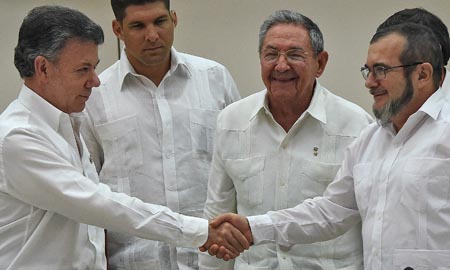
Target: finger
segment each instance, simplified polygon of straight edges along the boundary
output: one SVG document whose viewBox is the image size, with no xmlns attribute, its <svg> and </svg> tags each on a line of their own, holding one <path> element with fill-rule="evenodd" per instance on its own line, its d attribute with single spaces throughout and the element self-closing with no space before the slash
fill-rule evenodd
<svg viewBox="0 0 450 270">
<path fill-rule="evenodd" d="M 250 244 L 245 235 L 241 234 L 243 233 L 237 229 L 233 230 L 231 230 L 231 234 L 232 233 L 234 238 L 239 244 L 239 246 L 243 249 L 238 251 L 243 252 L 245 248 L 245 250 L 249 249 L 250 245 Z"/>
<path fill-rule="evenodd" d="M 236 236 L 238 237 L 248 245 L 248 243 L 247 241 L 240 231 L 234 227 L 230 224 L 227 224 L 229 228 L 229 234 L 226 234 L 225 237 L 227 242 L 232 246 L 231 248 L 226 245 L 224 246 L 227 248 L 233 251 L 239 252 L 239 253 L 244 251 L 244 246 L 240 243 L 239 239 L 236 238 Z"/>
<path fill-rule="evenodd" d="M 219 250 L 219 246 L 215 244 L 214 244 L 210 246 L 208 250 L 208 252 L 211 256 L 215 256 Z"/>
<path fill-rule="evenodd" d="M 233 254 L 228 251 L 228 250 L 223 247 L 220 247 L 224 250 L 222 251 L 225 255 L 223 256 L 223 260 L 227 260 L 225 261 L 229 260 L 234 259 L 238 256 L 240 255 L 238 254 Z"/>
<path fill-rule="evenodd" d="M 211 220 L 209 224 L 213 227 L 217 227 L 218 226 L 224 222 L 229 222 L 232 218 L 233 214 L 229 213 L 225 214 L 223 214 L 216 217 L 212 220 Z"/>
<path fill-rule="evenodd" d="M 199 247 L 199 251 L 202 252 L 208 251 L 206 250 L 208 249 L 204 246 L 200 246 L 202 247 Z"/>
<path fill-rule="evenodd" d="M 221 252 L 220 250 L 221 255 L 224 254 L 222 259 L 226 261 L 233 259 L 235 259 L 239 254 L 235 255 L 237 254 L 232 254 L 228 252 L 228 250 L 224 247 L 220 247 Z"/>
<path fill-rule="evenodd" d="M 225 255 L 227 255 L 229 253 L 227 249 L 223 247 L 220 247 L 216 255 L 217 258 L 226 260 L 230 257 L 225 257 Z"/>
</svg>

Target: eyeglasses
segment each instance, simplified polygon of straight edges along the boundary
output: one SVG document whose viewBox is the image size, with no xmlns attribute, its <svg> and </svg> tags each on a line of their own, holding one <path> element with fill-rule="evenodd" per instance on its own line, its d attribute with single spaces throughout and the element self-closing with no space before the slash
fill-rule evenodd
<svg viewBox="0 0 450 270">
<path fill-rule="evenodd" d="M 413 63 L 404 65 L 392 66 L 394 67 L 384 66 L 380 65 L 373 67 L 373 71 L 374 79 L 377 80 L 383 80 L 386 78 L 386 74 L 396 68 L 404 68 L 418 65 L 424 63 L 422 62 L 415 62 Z M 363 66 L 365 67 L 361 67 L 361 73 L 365 81 L 366 80 L 367 80 L 371 71 L 368 66 Z"/>
<path fill-rule="evenodd" d="M 266 49 L 268 50 L 264 50 L 261 54 L 262 59 L 267 63 L 274 63 L 278 60 L 281 55 L 284 55 L 287 61 L 291 63 L 305 62 L 308 53 L 300 49 L 292 49 L 285 51 L 285 52 L 273 49 Z"/>
</svg>

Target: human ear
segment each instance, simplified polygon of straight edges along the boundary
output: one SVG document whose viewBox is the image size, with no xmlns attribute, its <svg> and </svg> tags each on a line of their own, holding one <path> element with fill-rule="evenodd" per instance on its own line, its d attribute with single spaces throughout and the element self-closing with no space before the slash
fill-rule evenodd
<svg viewBox="0 0 450 270">
<path fill-rule="evenodd" d="M 120 21 L 114 20 L 112 22 L 112 29 L 117 38 L 123 40 L 123 34 L 122 23 Z"/>
<path fill-rule="evenodd" d="M 419 68 L 418 79 L 424 81 L 432 80 L 433 74 L 433 68 L 431 64 L 426 62 L 427 63 L 424 63 L 420 64 L 418 68 Z"/>
<path fill-rule="evenodd" d="M 34 65 L 35 75 L 38 77 L 42 77 L 46 78 L 47 76 L 48 66 L 49 62 L 48 61 L 45 57 L 41 56 L 37 56 L 34 61 Z"/>
<path fill-rule="evenodd" d="M 319 78 L 323 73 L 325 69 L 326 65 L 328 61 L 328 53 L 327 51 L 323 51 L 317 54 L 318 69 L 316 73 L 316 78 Z"/>
</svg>

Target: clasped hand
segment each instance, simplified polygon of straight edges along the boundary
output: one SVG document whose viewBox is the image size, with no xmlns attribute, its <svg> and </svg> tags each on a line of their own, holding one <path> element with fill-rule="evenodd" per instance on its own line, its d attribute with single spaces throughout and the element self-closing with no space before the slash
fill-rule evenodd
<svg viewBox="0 0 450 270">
<path fill-rule="evenodd" d="M 249 248 L 253 241 L 251 230 L 248 221 L 245 217 L 231 213 L 223 214 L 210 221 L 209 226 L 208 241 L 198 249 L 203 252 L 207 251 L 210 255 L 227 261 L 236 258 L 240 253 Z"/>
</svg>

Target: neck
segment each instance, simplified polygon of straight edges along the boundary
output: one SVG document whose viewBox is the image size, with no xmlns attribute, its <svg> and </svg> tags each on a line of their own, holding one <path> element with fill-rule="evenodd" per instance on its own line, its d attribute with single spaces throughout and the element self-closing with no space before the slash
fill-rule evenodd
<svg viewBox="0 0 450 270">
<path fill-rule="evenodd" d="M 133 67 L 135 72 L 146 77 L 150 80 L 157 86 L 159 85 L 170 68 L 171 62 L 171 55 L 164 60 L 158 63 L 148 63 L 150 64 L 143 63 L 137 59 L 127 54 L 128 60 Z"/>
<path fill-rule="evenodd" d="M 309 105 L 310 101 L 298 103 L 278 101 L 269 101 L 269 108 L 276 122 L 281 125 L 287 133 L 292 127 L 298 119 L 307 109 Z"/>
<path fill-rule="evenodd" d="M 146 77 L 152 81 L 156 86 L 159 86 L 165 75 L 169 70 L 170 68 L 170 62 L 167 63 L 163 65 L 147 66 L 141 65 L 133 66 L 136 72 Z"/>
<path fill-rule="evenodd" d="M 143 75 L 149 79 L 157 86 L 159 86 L 165 75 L 168 71 L 169 69 L 163 68 L 165 69 L 158 68 L 156 68 L 151 70 L 147 69 L 140 72 L 138 73 Z"/>
<path fill-rule="evenodd" d="M 400 130 L 404 125 L 410 116 L 418 111 L 422 106 L 431 96 L 435 91 L 432 86 L 429 87 L 421 89 L 417 92 L 418 96 L 416 97 L 408 104 L 394 116 L 391 119 L 397 134 Z"/>
</svg>

